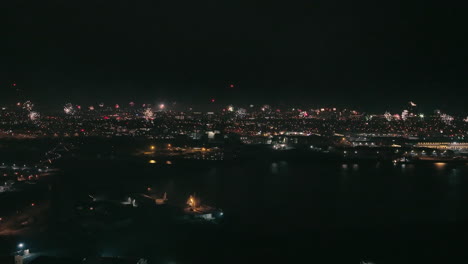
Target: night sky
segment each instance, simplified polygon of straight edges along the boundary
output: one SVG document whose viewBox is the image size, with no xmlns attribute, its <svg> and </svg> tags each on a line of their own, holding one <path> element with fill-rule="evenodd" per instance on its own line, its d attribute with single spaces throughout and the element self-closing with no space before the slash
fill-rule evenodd
<svg viewBox="0 0 468 264">
<path fill-rule="evenodd" d="M 1 52 L 0 85 L 2 94 L 0 103 L 12 103 L 18 99 L 12 84 L 15 80 L 22 97 L 43 104 L 114 102 L 164 101 L 198 105 L 208 104 L 211 98 L 216 98 L 218 104 L 253 104 L 267 103 L 285 105 L 297 103 L 312 106 L 347 106 L 378 111 L 389 109 L 401 110 L 408 101 L 412 100 L 428 110 L 438 107 L 450 111 L 468 111 L 465 101 L 468 88 L 468 38 L 464 8 L 443 6 L 421 1 L 370 1 L 366 2 L 325 0 L 302 3 L 298 1 L 190 1 L 158 0 L 31 1 L 18 0 L 1 2 L 2 17 L 7 19 L 0 43 Z"/>
</svg>

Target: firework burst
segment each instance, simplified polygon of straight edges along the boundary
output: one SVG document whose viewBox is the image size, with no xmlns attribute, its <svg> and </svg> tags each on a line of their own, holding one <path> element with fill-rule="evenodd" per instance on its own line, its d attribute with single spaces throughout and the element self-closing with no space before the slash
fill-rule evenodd
<svg viewBox="0 0 468 264">
<path fill-rule="evenodd" d="M 244 118 L 245 117 L 247 113 L 246 109 L 242 108 L 239 108 L 235 113 L 236 117 L 240 118 Z"/>
<path fill-rule="evenodd" d="M 440 117 L 442 121 L 443 122 L 448 125 L 450 125 L 454 119 L 452 116 L 445 114 L 441 114 Z"/>
<path fill-rule="evenodd" d="M 75 114 L 75 110 L 74 106 L 70 103 L 68 103 L 64 106 L 64 110 L 65 114 L 69 115 L 73 115 Z"/>
<path fill-rule="evenodd" d="M 22 104 L 23 109 L 24 109 L 28 111 L 32 111 L 32 110 L 34 106 L 34 104 L 30 101 L 29 100 Z"/>
<path fill-rule="evenodd" d="M 39 120 L 40 116 L 40 114 L 38 112 L 32 111 L 28 114 L 29 119 L 34 122 Z"/>
<path fill-rule="evenodd" d="M 407 111 L 409 110 L 403 110 L 402 115 L 401 113 L 401 118 L 403 121 L 407 120 L 409 112 Z"/>
<path fill-rule="evenodd" d="M 146 108 L 148 109 L 145 109 L 143 113 L 144 117 L 146 120 L 150 120 L 153 119 L 154 114 L 151 108 Z"/>
<path fill-rule="evenodd" d="M 386 112 L 385 112 L 384 116 L 387 121 L 391 121 L 393 118 L 393 117 L 388 111 Z"/>
</svg>

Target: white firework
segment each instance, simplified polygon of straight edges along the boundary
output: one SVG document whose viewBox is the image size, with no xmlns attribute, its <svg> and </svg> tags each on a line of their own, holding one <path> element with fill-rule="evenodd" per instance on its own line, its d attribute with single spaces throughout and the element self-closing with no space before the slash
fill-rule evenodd
<svg viewBox="0 0 468 264">
<path fill-rule="evenodd" d="M 36 121 L 40 118 L 40 114 L 38 112 L 32 111 L 31 111 L 28 116 L 30 117 L 28 118 L 32 121 Z"/>
<path fill-rule="evenodd" d="M 23 104 L 22 108 L 23 106 L 23 110 L 24 109 L 28 111 L 32 111 L 32 110 L 34 106 L 34 104 L 30 101 L 29 100 L 24 103 Z"/>
<path fill-rule="evenodd" d="M 145 119 L 149 120 L 153 118 L 154 114 L 151 108 L 146 108 L 143 113 L 145 118 Z"/>
<path fill-rule="evenodd" d="M 463 120 L 464 122 L 468 122 L 468 116 L 464 119 Z"/>
<path fill-rule="evenodd" d="M 104 107 L 104 103 L 100 103 L 99 106 L 99 107 L 103 108 L 101 107 Z"/>
<path fill-rule="evenodd" d="M 242 108 L 239 108 L 236 112 L 236 116 L 241 118 L 245 117 L 247 112 L 246 109 Z"/>
<path fill-rule="evenodd" d="M 441 114 L 440 117 L 443 122 L 448 125 L 452 124 L 450 123 L 455 119 L 452 116 L 445 114 Z"/>
<path fill-rule="evenodd" d="M 233 112 L 234 111 L 234 107 L 231 105 L 230 106 L 229 105 L 227 109 L 229 112 Z"/>
<path fill-rule="evenodd" d="M 69 115 L 73 115 L 75 114 L 75 110 L 73 105 L 71 103 L 67 103 L 64 107 L 64 110 L 65 114 Z"/>
<path fill-rule="evenodd" d="M 393 117 L 388 111 L 386 112 L 385 112 L 384 116 L 387 121 L 391 121 L 393 118 Z"/>
</svg>

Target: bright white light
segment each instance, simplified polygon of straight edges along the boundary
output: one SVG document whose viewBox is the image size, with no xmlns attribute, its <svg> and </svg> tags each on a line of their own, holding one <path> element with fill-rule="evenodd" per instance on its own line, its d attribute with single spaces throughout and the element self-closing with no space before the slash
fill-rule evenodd
<svg viewBox="0 0 468 264">
<path fill-rule="evenodd" d="M 18 246 L 19 248 L 23 248 L 24 247 L 24 243 L 19 243 Z"/>
<path fill-rule="evenodd" d="M 159 106 L 159 110 L 160 108 L 161 110 L 165 108 L 165 105 L 164 104 L 160 104 Z"/>
</svg>

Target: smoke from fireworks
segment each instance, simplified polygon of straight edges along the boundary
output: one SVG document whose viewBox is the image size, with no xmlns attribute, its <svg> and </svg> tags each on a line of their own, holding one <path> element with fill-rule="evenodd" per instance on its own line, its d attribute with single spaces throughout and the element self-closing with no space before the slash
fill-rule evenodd
<svg viewBox="0 0 468 264">
<path fill-rule="evenodd" d="M 242 118 L 246 116 L 247 112 L 246 109 L 242 108 L 239 108 L 236 112 L 236 117 Z"/>
</svg>

